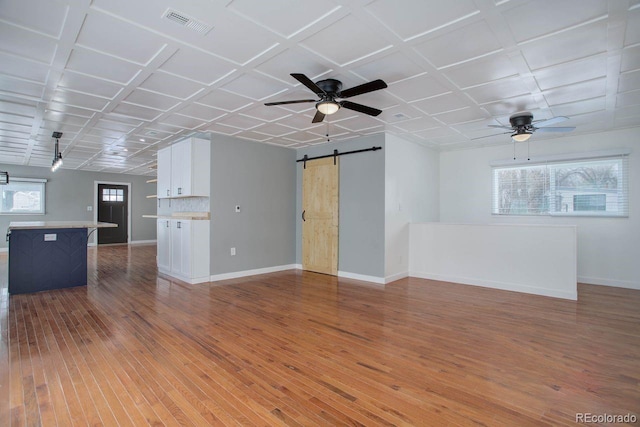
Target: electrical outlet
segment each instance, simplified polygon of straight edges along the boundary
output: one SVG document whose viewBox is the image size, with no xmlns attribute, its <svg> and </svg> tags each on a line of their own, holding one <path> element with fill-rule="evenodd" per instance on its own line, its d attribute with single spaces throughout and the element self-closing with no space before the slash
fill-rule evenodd
<svg viewBox="0 0 640 427">
<path fill-rule="evenodd" d="M 240 205 L 236 205 L 235 208 L 235 212 L 238 213 L 240 212 Z"/>
<path fill-rule="evenodd" d="M 234 247 L 230 248 L 230 254 L 231 256 L 235 256 L 236 254 L 236 249 L 237 248 Z"/>
<path fill-rule="evenodd" d="M 93 210 L 92 206 L 87 206 L 87 211 L 92 211 Z"/>
</svg>

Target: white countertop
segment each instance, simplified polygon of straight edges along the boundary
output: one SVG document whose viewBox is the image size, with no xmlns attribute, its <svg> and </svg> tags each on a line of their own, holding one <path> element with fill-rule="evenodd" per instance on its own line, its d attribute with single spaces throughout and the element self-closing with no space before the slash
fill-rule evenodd
<svg viewBox="0 0 640 427">
<path fill-rule="evenodd" d="M 76 228 L 106 228 L 117 227 L 118 225 L 114 223 L 87 221 L 15 221 L 11 221 L 7 230 L 18 229 L 53 229 Z"/>
<path fill-rule="evenodd" d="M 210 212 L 175 212 L 170 215 L 142 215 L 143 218 L 169 219 L 195 220 L 210 220 Z"/>
</svg>

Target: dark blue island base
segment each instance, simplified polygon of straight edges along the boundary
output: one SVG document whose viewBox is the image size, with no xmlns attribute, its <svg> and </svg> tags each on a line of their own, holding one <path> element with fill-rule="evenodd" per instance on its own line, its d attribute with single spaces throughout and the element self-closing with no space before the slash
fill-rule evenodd
<svg viewBox="0 0 640 427">
<path fill-rule="evenodd" d="M 8 288 L 9 294 L 17 294 L 35 292 L 80 286 L 85 286 L 87 282 L 87 243 L 88 235 L 87 228 L 56 228 L 52 229 L 12 229 L 9 237 Z"/>
</svg>

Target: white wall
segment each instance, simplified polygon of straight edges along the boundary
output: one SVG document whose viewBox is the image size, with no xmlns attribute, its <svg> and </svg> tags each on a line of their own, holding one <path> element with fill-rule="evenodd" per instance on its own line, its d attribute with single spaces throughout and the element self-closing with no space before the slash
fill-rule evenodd
<svg viewBox="0 0 640 427">
<path fill-rule="evenodd" d="M 385 166 L 385 277 L 387 282 L 407 276 L 409 268 L 409 223 L 437 221 L 439 216 L 439 157 L 438 153 L 426 147 L 401 139 L 397 136 L 386 134 Z"/>
<path fill-rule="evenodd" d="M 415 223 L 410 226 L 410 276 L 500 289 L 575 300 L 577 296 L 576 273 L 576 226 L 518 225 L 468 225 L 444 223 Z"/>
<path fill-rule="evenodd" d="M 512 144 L 468 150 L 440 153 L 440 222 L 495 224 L 526 224 L 577 225 L 578 282 L 640 289 L 640 220 L 638 213 L 640 206 L 640 128 L 630 129 L 586 135 L 570 135 L 553 139 L 537 140 L 535 135 L 531 138 L 530 147 L 532 162 L 538 156 L 622 148 L 631 148 L 632 152 L 629 158 L 629 218 L 595 218 L 532 216 L 500 217 L 491 215 L 491 161 L 513 158 Z M 516 157 L 522 158 L 527 156 L 526 143 L 517 144 Z"/>
</svg>

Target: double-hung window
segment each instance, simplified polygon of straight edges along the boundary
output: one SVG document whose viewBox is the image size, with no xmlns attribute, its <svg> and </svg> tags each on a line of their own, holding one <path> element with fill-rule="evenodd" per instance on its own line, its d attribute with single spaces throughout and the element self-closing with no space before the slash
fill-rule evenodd
<svg viewBox="0 0 640 427">
<path fill-rule="evenodd" d="M 574 158 L 551 158 L 545 161 L 529 162 L 525 164 L 502 164 L 493 166 L 493 201 L 492 214 L 497 215 L 557 215 L 623 217 L 628 216 L 628 152 L 622 150 L 618 153 L 606 152 L 587 154 Z"/>
<path fill-rule="evenodd" d="M 0 214 L 45 214 L 45 187 L 46 179 L 39 179 L 11 177 L 8 184 L 0 186 L 1 199 L 0 202 Z"/>
</svg>

